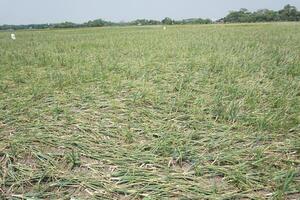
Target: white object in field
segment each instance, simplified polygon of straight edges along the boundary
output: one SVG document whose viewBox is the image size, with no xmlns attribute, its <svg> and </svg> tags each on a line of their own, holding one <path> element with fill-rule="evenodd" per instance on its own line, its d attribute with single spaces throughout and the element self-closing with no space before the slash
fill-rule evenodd
<svg viewBox="0 0 300 200">
<path fill-rule="evenodd" d="M 12 33 L 11 35 L 11 39 L 14 40 L 16 40 L 16 38 L 15 34 Z"/>
<path fill-rule="evenodd" d="M 165 26 L 164 25 L 163 30 L 166 30 L 168 28 Z"/>
</svg>

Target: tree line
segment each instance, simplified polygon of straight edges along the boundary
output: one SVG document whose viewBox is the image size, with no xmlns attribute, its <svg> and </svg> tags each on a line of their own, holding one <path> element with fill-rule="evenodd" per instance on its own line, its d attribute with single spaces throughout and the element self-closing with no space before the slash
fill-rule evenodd
<svg viewBox="0 0 300 200">
<path fill-rule="evenodd" d="M 116 26 L 134 26 L 155 25 L 165 25 L 186 24 L 208 24 L 213 23 L 213 21 L 209 19 L 205 19 L 197 18 L 193 19 L 175 20 L 167 17 L 161 21 L 156 20 L 140 19 L 135 20 L 130 22 L 114 22 L 106 21 L 102 19 L 98 19 L 91 21 L 85 22 L 87 23 L 78 24 L 70 22 L 66 22 L 53 24 L 40 24 L 18 25 L 4 25 L 0 26 L 0 30 L 7 30 L 11 29 L 15 30 L 24 29 L 36 29 L 67 28 L 74 28 L 91 27 L 95 27 Z"/>
<path fill-rule="evenodd" d="M 251 12 L 244 8 L 243 8 L 238 11 L 232 11 L 225 17 L 218 21 L 222 21 L 226 23 L 240 23 L 259 22 L 263 22 L 284 21 L 300 21 L 300 13 L 295 6 L 292 6 L 288 4 L 282 9 L 278 11 L 275 11 L 267 9 L 261 9 L 254 12 Z"/>
<path fill-rule="evenodd" d="M 275 11 L 267 9 L 262 9 L 252 12 L 248 11 L 247 9 L 243 8 L 238 11 L 232 11 L 225 17 L 215 21 L 209 19 L 195 18 L 179 20 L 175 20 L 167 17 L 160 21 L 156 20 L 140 19 L 129 22 L 112 22 L 101 19 L 92 20 L 81 24 L 69 22 L 58 23 L 54 24 L 40 24 L 18 25 L 4 25 L 0 26 L 0 30 L 4 30 L 33 29 L 39 29 L 72 28 L 93 27 L 116 26 L 132 26 L 155 25 L 165 25 L 188 24 L 201 24 L 224 23 L 249 23 L 260 22 L 293 21 L 300 21 L 300 13 L 295 6 L 292 6 L 288 4 L 282 9 L 278 11 Z"/>
</svg>

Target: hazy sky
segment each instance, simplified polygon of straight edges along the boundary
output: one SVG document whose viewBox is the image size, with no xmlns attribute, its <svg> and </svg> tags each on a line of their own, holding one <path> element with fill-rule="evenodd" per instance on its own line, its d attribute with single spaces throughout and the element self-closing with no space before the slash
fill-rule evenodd
<svg viewBox="0 0 300 200">
<path fill-rule="evenodd" d="M 223 17 L 231 10 L 236 10 L 242 8 L 247 8 L 250 10 L 256 10 L 262 8 L 278 10 L 288 3 L 293 5 L 300 9 L 300 0 L 0 0 L 0 24 L 18 24 L 41 23 L 51 23 L 67 21 L 77 22 L 82 22 L 94 19 L 101 18 L 113 21 L 128 21 L 140 18 L 155 19 L 161 19 L 167 16 L 173 18 L 177 19 L 198 17 L 216 19 Z"/>
</svg>

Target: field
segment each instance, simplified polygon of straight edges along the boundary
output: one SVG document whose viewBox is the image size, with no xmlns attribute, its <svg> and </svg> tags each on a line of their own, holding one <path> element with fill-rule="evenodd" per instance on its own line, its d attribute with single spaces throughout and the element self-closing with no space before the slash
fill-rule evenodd
<svg viewBox="0 0 300 200">
<path fill-rule="evenodd" d="M 0 199 L 192 199 L 300 199 L 300 23 L 276 23 L 271 24 L 210 25 L 188 26 L 155 27 L 124 27 L 29 31 L 16 31 L 16 41 L 10 40 L 10 32 L 0 32 Z"/>
</svg>

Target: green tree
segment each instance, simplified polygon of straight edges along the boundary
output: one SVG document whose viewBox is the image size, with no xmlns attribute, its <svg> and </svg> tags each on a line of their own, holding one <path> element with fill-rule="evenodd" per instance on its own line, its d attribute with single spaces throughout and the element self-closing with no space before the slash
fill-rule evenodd
<svg viewBox="0 0 300 200">
<path fill-rule="evenodd" d="M 95 19 L 97 20 L 89 21 L 88 22 L 83 24 L 83 26 L 88 27 L 101 27 L 111 25 L 113 24 L 110 22 L 108 22 L 102 19 Z"/>
<path fill-rule="evenodd" d="M 74 28 L 78 26 L 74 23 L 70 22 L 64 22 L 62 23 L 56 24 L 55 23 L 54 28 Z"/>
<path fill-rule="evenodd" d="M 300 19 L 300 13 L 298 12 L 296 7 L 294 6 L 292 6 L 289 4 L 287 5 L 281 10 L 279 12 L 280 19 L 284 21 L 299 21 Z"/>
<path fill-rule="evenodd" d="M 252 14 L 247 9 L 243 8 L 238 11 L 231 11 L 224 19 L 225 22 L 250 22 L 254 21 L 253 18 Z"/>
<path fill-rule="evenodd" d="M 175 21 L 168 17 L 166 17 L 166 18 L 162 20 L 162 23 L 166 25 L 171 25 L 175 23 Z"/>
<path fill-rule="evenodd" d="M 253 17 L 255 22 L 263 22 L 278 21 L 279 19 L 279 17 L 278 12 L 266 9 L 262 9 L 260 10 L 259 10 L 253 13 Z"/>
</svg>

